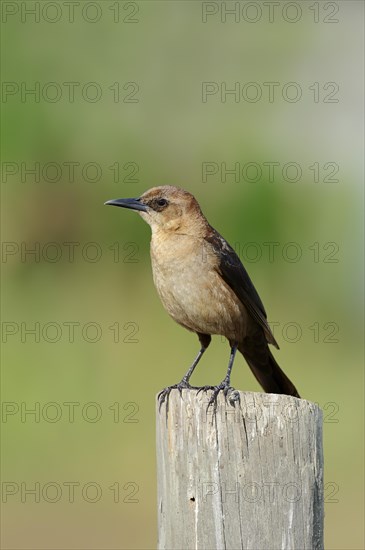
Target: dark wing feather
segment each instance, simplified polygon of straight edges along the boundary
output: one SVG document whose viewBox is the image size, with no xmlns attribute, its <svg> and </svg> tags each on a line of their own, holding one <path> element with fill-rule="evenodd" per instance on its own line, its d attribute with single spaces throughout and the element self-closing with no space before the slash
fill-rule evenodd
<svg viewBox="0 0 365 550">
<path fill-rule="evenodd" d="M 217 268 L 219 273 L 246 308 L 251 317 L 263 328 L 268 342 L 272 344 L 279 349 L 279 347 L 268 324 L 265 310 L 261 300 L 246 270 L 242 264 L 237 254 L 221 235 L 210 226 L 210 230 L 205 239 L 209 244 L 213 246 L 214 254 L 218 257 L 219 261 Z"/>
</svg>

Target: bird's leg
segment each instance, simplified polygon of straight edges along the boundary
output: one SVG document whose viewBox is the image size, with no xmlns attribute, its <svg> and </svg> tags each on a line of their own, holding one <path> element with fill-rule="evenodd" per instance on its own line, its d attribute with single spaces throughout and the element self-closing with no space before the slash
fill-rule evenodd
<svg viewBox="0 0 365 550">
<path fill-rule="evenodd" d="M 210 343 L 211 339 L 209 335 L 202 334 L 198 334 L 199 339 L 201 344 L 201 347 L 197 355 L 192 364 L 180 382 L 174 385 L 165 388 L 158 394 L 159 406 L 160 410 L 162 405 L 166 400 L 166 414 L 168 411 L 168 404 L 170 392 L 174 389 L 178 389 L 181 395 L 183 389 L 191 389 L 192 387 L 189 382 L 190 378 L 194 371 L 202 356 L 206 350 Z"/>
<path fill-rule="evenodd" d="M 159 406 L 160 410 L 162 405 L 166 400 L 166 415 L 168 411 L 169 395 L 173 389 L 178 389 L 181 395 L 183 389 L 190 389 L 191 387 L 189 380 L 194 370 L 201 358 L 206 349 L 203 346 L 200 350 L 193 363 L 180 382 L 171 386 L 165 388 L 158 394 Z"/>
<path fill-rule="evenodd" d="M 198 391 L 203 391 L 212 390 L 214 394 L 210 397 L 207 408 L 208 409 L 210 405 L 214 405 L 214 412 L 216 412 L 217 406 L 217 397 L 220 391 L 223 391 L 226 399 L 229 391 L 235 389 L 230 386 L 230 381 L 231 373 L 236 353 L 238 344 L 236 343 L 231 345 L 231 352 L 230 356 L 226 375 L 222 382 L 218 385 L 214 386 L 205 386 Z"/>
<path fill-rule="evenodd" d="M 231 348 L 231 352 L 228 366 L 226 376 L 222 382 L 221 385 L 222 387 L 229 389 L 230 385 L 230 381 L 231 373 L 233 366 L 233 364 L 235 357 L 237 349 L 237 344 L 234 344 Z M 226 390 L 225 393 L 226 395 Z"/>
</svg>

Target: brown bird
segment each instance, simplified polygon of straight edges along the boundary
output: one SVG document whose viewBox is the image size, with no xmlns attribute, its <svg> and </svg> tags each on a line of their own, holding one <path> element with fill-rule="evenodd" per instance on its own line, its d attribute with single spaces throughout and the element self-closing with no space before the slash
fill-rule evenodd
<svg viewBox="0 0 365 550">
<path fill-rule="evenodd" d="M 266 392 L 300 396 L 293 384 L 280 368 L 270 350 L 268 344 L 279 347 L 268 324 L 264 306 L 247 272 L 235 252 L 227 242 L 208 222 L 193 195 L 183 189 L 171 186 L 153 187 L 138 198 L 108 200 L 105 204 L 136 210 L 152 228 L 151 255 L 154 283 L 164 307 L 175 321 L 198 336 L 201 348 L 193 363 L 180 382 L 159 392 L 160 405 L 167 399 L 172 389 L 192 388 L 189 382 L 191 375 L 211 341 L 211 335 L 222 335 L 228 339 L 231 349 L 226 377 L 219 385 L 200 388 L 214 390 L 209 404 L 216 402 L 217 394 L 222 390 L 226 396 L 231 389 L 230 380 L 232 367 L 237 349 L 241 352 L 256 378 Z"/>
</svg>

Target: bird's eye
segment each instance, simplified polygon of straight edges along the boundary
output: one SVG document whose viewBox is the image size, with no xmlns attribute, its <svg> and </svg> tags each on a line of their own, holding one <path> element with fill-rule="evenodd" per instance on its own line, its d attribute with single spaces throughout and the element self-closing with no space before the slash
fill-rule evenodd
<svg viewBox="0 0 365 550">
<path fill-rule="evenodd" d="M 167 205 L 168 203 L 169 202 L 165 199 L 161 198 L 156 201 L 158 206 L 161 207 L 163 207 Z"/>
</svg>

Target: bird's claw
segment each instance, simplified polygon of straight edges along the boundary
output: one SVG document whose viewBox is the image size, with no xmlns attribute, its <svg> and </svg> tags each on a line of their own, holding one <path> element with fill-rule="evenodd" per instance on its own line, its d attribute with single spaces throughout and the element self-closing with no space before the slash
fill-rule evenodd
<svg viewBox="0 0 365 550">
<path fill-rule="evenodd" d="M 219 385 L 213 386 L 204 386 L 198 389 L 197 394 L 201 392 L 214 391 L 208 402 L 207 409 L 208 412 L 210 406 L 213 405 L 213 412 L 216 413 L 217 407 L 217 398 L 220 391 L 223 391 L 226 401 L 227 399 L 228 393 L 234 392 L 235 390 L 228 382 L 224 380 Z"/>
<path fill-rule="evenodd" d="M 169 403 L 169 398 L 170 394 L 173 389 L 177 389 L 179 392 L 181 397 L 182 395 L 182 390 L 185 389 L 192 389 L 192 386 L 187 382 L 183 380 L 177 384 L 170 386 L 167 387 L 160 391 L 158 395 L 159 407 L 159 411 L 160 411 L 163 404 L 166 400 L 166 414 L 168 413 Z"/>
</svg>

